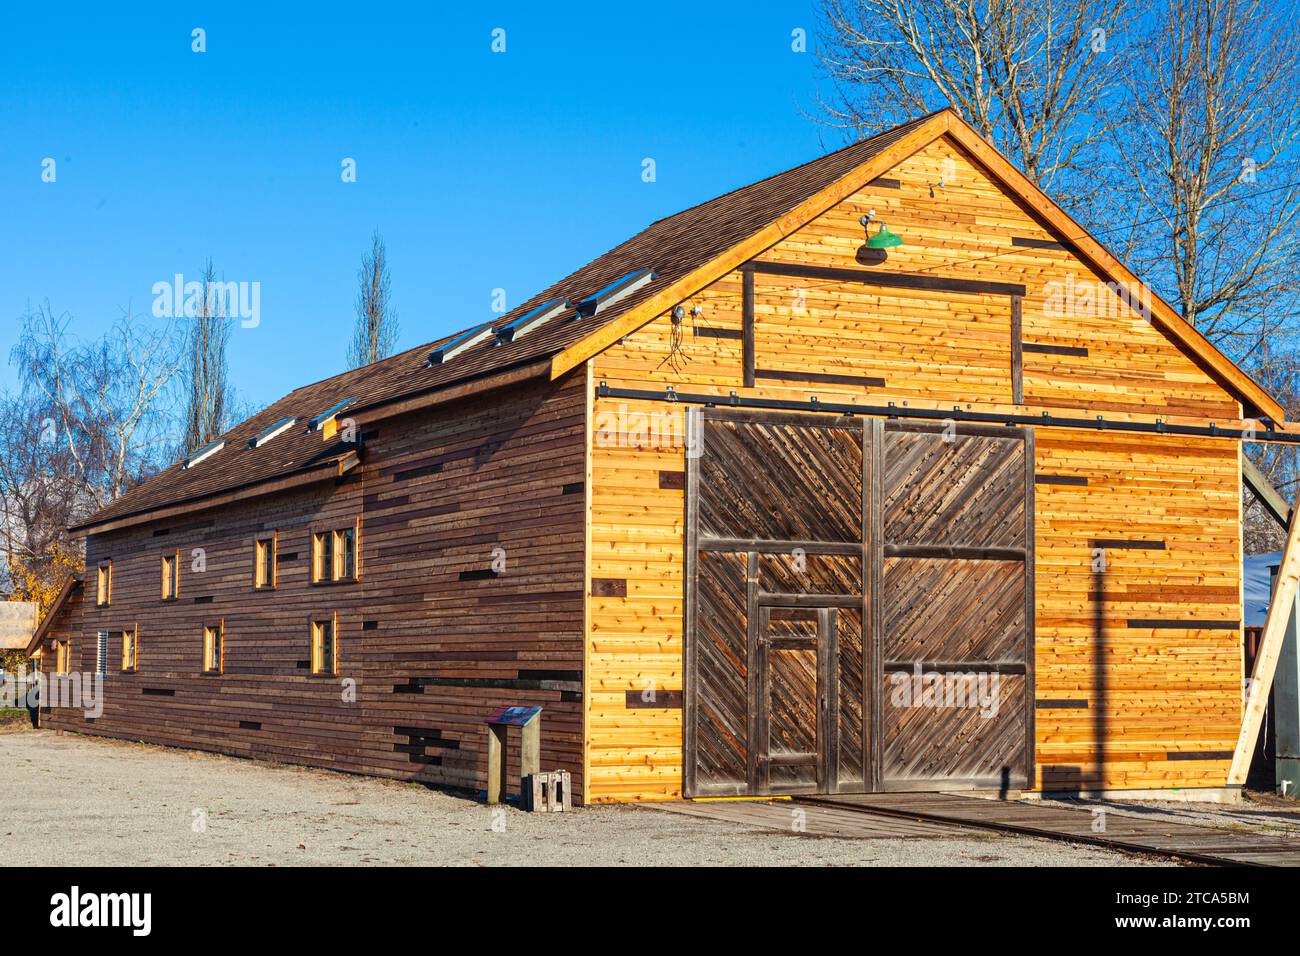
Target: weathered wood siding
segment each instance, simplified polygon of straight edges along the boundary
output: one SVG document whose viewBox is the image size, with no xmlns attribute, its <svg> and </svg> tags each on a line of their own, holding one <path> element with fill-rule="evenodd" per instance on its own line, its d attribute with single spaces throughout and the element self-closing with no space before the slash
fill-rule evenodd
<svg viewBox="0 0 1300 956">
<path fill-rule="evenodd" d="M 104 713 L 91 723 L 77 711 L 55 710 L 48 725 L 112 736 L 481 790 L 486 784 L 486 714 L 505 703 L 543 706 L 542 765 L 581 775 L 585 376 L 579 373 L 558 384 L 531 384 L 361 427 L 364 462 L 339 481 L 247 501 L 173 522 L 149 524 L 89 538 L 88 568 L 111 557 L 115 574 L 111 607 L 95 607 L 93 569 L 81 610 L 83 638 L 74 643 L 77 670 L 94 670 L 96 631 L 110 631 Z M 311 532 L 350 525 L 360 519 L 360 578 L 354 583 L 310 584 Z M 338 614 L 339 677 L 311 676 L 309 621 Z M 253 588 L 254 541 L 273 532 L 278 534 L 278 587 L 272 591 Z M 221 676 L 202 675 L 202 627 L 224 620 L 226 666 Z M 182 564 L 178 601 L 160 601 L 160 555 L 180 549 Z M 139 672 L 121 674 L 121 630 L 139 626 Z M 493 558 L 505 559 L 504 573 L 493 572 Z M 200 548 L 206 570 L 195 570 Z M 345 698 L 354 680 L 355 703 Z"/>
<path fill-rule="evenodd" d="M 81 587 L 76 587 L 64 602 L 52 611 L 53 616 L 39 645 L 40 656 L 39 665 L 41 672 L 48 676 L 53 673 L 57 664 L 55 649 L 55 644 L 59 642 L 71 642 L 73 655 L 77 654 L 81 633 L 81 606 L 83 591 Z"/>
<path fill-rule="evenodd" d="M 681 350 L 672 353 L 671 322 L 664 315 L 591 361 L 593 384 L 766 396 L 965 408 L 1224 424 L 1241 416 L 1235 400 L 993 181 L 955 145 L 943 139 L 759 256 L 761 260 L 1023 284 L 1023 405 L 1012 404 L 1011 314 L 1008 297 L 866 287 L 829 280 L 755 275 L 755 389 L 742 387 L 742 274 L 734 271 L 689 300 Z M 1241 708 L 1239 450 L 1235 441 L 1039 428 L 1037 432 L 1037 782 L 1050 788 L 1088 785 L 1124 788 L 1224 785 Z M 682 417 L 680 405 L 597 398 L 593 414 L 590 612 L 587 639 L 588 794 L 591 800 L 667 799 L 680 795 L 683 565 Z M 881 267 L 855 261 L 864 236 L 859 217 L 872 209 L 906 240 Z M 883 379 L 885 384 L 799 381 L 808 373 Z M 1093 572 L 1098 547 L 1104 551 L 1104 571 Z"/>
</svg>

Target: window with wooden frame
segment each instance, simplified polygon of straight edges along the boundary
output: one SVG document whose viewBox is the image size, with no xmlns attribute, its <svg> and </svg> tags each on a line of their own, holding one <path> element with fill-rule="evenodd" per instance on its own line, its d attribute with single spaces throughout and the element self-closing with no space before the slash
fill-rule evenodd
<svg viewBox="0 0 1300 956">
<path fill-rule="evenodd" d="M 319 583 L 333 580 L 333 531 L 315 532 L 312 539 L 312 583 Z"/>
<path fill-rule="evenodd" d="M 337 613 L 324 617 L 311 620 L 311 651 L 312 671 L 313 675 L 338 675 L 338 646 Z"/>
<path fill-rule="evenodd" d="M 161 597 L 163 601 L 176 600 L 179 596 L 179 548 L 175 553 L 161 555 Z"/>
<path fill-rule="evenodd" d="M 55 673 L 58 675 L 64 675 L 68 674 L 70 670 L 71 652 L 71 642 L 68 640 L 56 641 L 54 645 L 55 653 Z"/>
<path fill-rule="evenodd" d="M 222 674 L 224 665 L 224 618 L 216 624 L 205 625 L 203 629 L 203 673 L 208 674 Z"/>
<path fill-rule="evenodd" d="M 138 662 L 138 624 L 129 629 L 122 632 L 122 652 L 121 671 L 127 673 L 136 673 Z"/>
<path fill-rule="evenodd" d="M 97 631 L 96 656 L 96 668 L 95 673 L 102 677 L 107 675 L 108 648 L 109 640 L 109 632 L 105 631 Z"/>
<path fill-rule="evenodd" d="M 277 554 L 278 532 L 269 537 L 255 540 L 254 586 L 259 589 L 267 588 L 272 589 L 277 588 Z"/>
<path fill-rule="evenodd" d="M 334 545 L 335 553 L 334 564 L 336 575 L 339 580 L 353 580 L 356 576 L 356 539 L 355 528 L 348 527 L 334 532 Z"/>
<path fill-rule="evenodd" d="M 112 561 L 108 560 L 99 563 L 97 570 L 97 588 L 96 605 L 101 607 L 111 605 L 112 591 Z"/>
<path fill-rule="evenodd" d="M 314 532 L 312 538 L 312 583 L 323 583 L 352 581 L 358 577 L 358 555 L 359 521 L 357 525 L 336 529 Z"/>
</svg>

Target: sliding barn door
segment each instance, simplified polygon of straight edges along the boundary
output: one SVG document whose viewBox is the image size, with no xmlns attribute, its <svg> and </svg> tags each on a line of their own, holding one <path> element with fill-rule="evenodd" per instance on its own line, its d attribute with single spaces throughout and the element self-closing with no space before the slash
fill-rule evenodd
<svg viewBox="0 0 1300 956">
<path fill-rule="evenodd" d="M 688 569 L 686 701 L 686 791 L 691 796 L 825 792 L 862 788 L 865 745 L 862 707 L 865 670 L 863 650 L 863 432 L 860 422 L 842 422 L 828 417 L 721 413 L 692 409 L 689 417 Z"/>
<path fill-rule="evenodd" d="M 1033 757 L 1032 631 L 1033 613 L 1033 432 L 1003 427 L 952 427 L 890 422 L 881 429 L 873 449 L 876 471 L 873 580 L 875 630 L 878 650 L 877 697 L 880 790 L 1028 787 Z"/>
<path fill-rule="evenodd" d="M 1032 763 L 1032 435 L 1017 429 L 947 428 L 863 419 L 689 409 L 686 569 L 685 791 L 688 796 L 709 796 L 1026 785 Z"/>
</svg>

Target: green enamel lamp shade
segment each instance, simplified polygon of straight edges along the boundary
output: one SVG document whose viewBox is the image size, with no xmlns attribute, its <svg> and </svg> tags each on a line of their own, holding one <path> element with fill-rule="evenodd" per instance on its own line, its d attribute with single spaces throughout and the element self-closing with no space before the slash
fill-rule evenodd
<svg viewBox="0 0 1300 956">
<path fill-rule="evenodd" d="M 879 231 L 875 234 L 869 237 L 866 244 L 868 248 L 875 249 L 883 249 L 901 246 L 903 245 L 903 241 L 901 237 L 891 231 L 882 223 Z"/>
</svg>

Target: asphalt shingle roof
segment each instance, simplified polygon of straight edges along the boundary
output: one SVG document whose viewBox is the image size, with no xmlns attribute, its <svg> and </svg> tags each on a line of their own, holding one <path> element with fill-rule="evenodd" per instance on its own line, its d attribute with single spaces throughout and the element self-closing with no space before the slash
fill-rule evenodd
<svg viewBox="0 0 1300 956">
<path fill-rule="evenodd" d="M 496 329 L 557 296 L 576 303 L 637 268 L 652 268 L 658 278 L 594 317 L 577 319 L 572 310 L 510 343 L 494 345 L 495 336 L 440 365 L 425 367 L 430 350 L 454 338 L 457 333 L 297 389 L 224 434 L 225 447 L 190 470 L 174 464 L 123 495 L 80 525 L 81 529 L 285 477 L 316 467 L 346 452 L 351 446 L 324 443 L 320 433 L 306 432 L 306 422 L 345 398 L 355 398 L 343 417 L 558 354 L 782 216 L 884 150 L 927 119 L 928 115 L 657 221 L 623 243 L 540 292 L 492 324 Z M 286 416 L 300 420 L 292 429 L 253 450 L 248 439 Z"/>
</svg>

